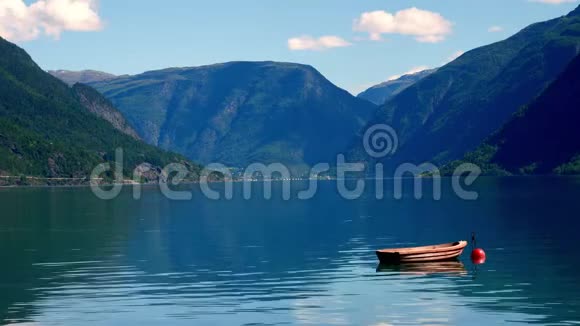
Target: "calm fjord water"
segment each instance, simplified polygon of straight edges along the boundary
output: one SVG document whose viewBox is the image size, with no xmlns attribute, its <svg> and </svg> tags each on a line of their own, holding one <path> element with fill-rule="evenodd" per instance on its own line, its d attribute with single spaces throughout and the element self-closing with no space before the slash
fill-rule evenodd
<svg viewBox="0 0 580 326">
<path fill-rule="evenodd" d="M 344 200 L 337 194 L 335 182 L 322 182 L 317 196 L 309 201 L 254 198 L 246 202 L 238 189 L 232 201 L 210 201 L 195 193 L 192 201 L 180 202 L 167 200 L 155 189 L 145 190 L 141 200 L 134 201 L 128 188 L 116 201 L 100 201 L 86 188 L 0 189 L 0 325 L 26 323 L 37 325 L 145 325 L 328 324 L 379 325 L 424 324 L 429 325 L 531 323 L 562 325 L 580 323 L 580 220 L 580 178 L 481 178 L 473 188 L 480 192 L 480 200 L 469 202 L 456 198 L 446 180 L 442 200 L 414 200 L 409 186 L 403 200 L 376 200 L 371 191 L 359 201 Z M 378 268 L 374 250 L 383 247 L 430 244 L 470 238 L 471 231 L 478 231 L 479 243 L 488 253 L 488 263 L 475 269 L 465 252 L 459 263 Z"/>
</svg>

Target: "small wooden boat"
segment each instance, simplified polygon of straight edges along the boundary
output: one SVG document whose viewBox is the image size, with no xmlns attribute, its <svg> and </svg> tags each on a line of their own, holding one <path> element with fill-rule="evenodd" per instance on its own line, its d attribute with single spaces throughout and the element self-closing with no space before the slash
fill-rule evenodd
<svg viewBox="0 0 580 326">
<path fill-rule="evenodd" d="M 467 241 L 459 241 L 459 242 L 437 245 L 407 248 L 385 249 L 376 251 L 376 254 L 381 263 L 385 264 L 416 263 L 453 260 L 460 256 L 467 245 Z"/>
</svg>

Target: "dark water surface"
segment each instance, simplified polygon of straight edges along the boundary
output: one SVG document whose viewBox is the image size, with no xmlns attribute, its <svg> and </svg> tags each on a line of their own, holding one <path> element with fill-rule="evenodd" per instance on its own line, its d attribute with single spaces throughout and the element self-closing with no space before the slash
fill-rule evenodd
<svg viewBox="0 0 580 326">
<path fill-rule="evenodd" d="M 144 190 L 142 200 L 134 201 L 128 188 L 114 201 L 100 201 L 88 189 L 76 188 L 30 189 L 0 189 L 0 325 L 24 323 L 35 325 L 228 325 L 251 324 L 376 325 L 481 325 L 530 323 L 564 325 L 580 324 L 580 178 L 484 178 L 474 186 L 481 194 L 477 202 L 457 199 L 446 180 L 442 200 L 414 200 L 409 186 L 404 200 L 376 200 L 371 192 L 359 200 L 349 201 L 338 196 L 334 182 L 322 183 L 316 197 L 310 200 L 265 200 L 260 195 L 244 201 L 237 185 L 234 200 L 211 201 L 195 192 L 193 200 L 183 202 L 166 200 L 157 189 Z M 473 230 L 478 231 L 479 245 L 486 249 L 489 261 L 476 269 L 466 253 L 457 263 L 377 268 L 374 249 L 447 242 L 468 238 Z"/>
</svg>

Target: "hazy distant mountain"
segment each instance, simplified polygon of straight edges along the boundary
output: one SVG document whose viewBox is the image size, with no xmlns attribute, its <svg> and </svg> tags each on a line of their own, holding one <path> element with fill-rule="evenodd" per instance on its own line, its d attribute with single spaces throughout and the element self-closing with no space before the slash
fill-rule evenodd
<svg viewBox="0 0 580 326">
<path fill-rule="evenodd" d="M 378 105 L 382 105 L 387 101 L 412 85 L 436 71 L 436 69 L 429 69 L 431 70 L 426 70 L 412 74 L 408 74 L 396 79 L 387 81 L 372 87 L 359 94 L 357 97 L 367 100 Z"/>
<path fill-rule="evenodd" d="M 532 25 L 506 40 L 470 51 L 406 89 L 382 106 L 369 124 L 384 123 L 390 124 L 398 133 L 400 144 L 398 152 L 389 161 L 390 165 L 405 162 L 421 163 L 427 161 L 438 163 L 460 158 L 468 151 L 474 149 L 487 137 L 499 128 L 518 110 L 546 89 L 580 51 L 580 7 L 566 16 Z M 357 146 L 353 153 L 354 158 L 364 156 L 364 149 Z"/>
<path fill-rule="evenodd" d="M 140 139 L 137 133 L 127 122 L 122 113 L 115 108 L 110 101 L 105 98 L 97 91 L 91 87 L 83 84 L 77 83 L 72 88 L 79 101 L 88 111 L 109 122 L 113 127 L 139 141 Z"/>
<path fill-rule="evenodd" d="M 114 161 L 115 148 L 124 148 L 125 172 L 127 176 L 132 175 L 133 168 L 142 163 L 148 163 L 159 167 L 174 162 L 182 162 L 189 165 L 193 171 L 199 171 L 198 167 L 192 164 L 180 155 L 166 152 L 137 140 L 119 131 L 108 121 L 97 116 L 79 102 L 79 98 L 85 103 L 107 103 L 97 92 L 86 87 L 77 87 L 73 90 L 64 83 L 42 70 L 23 49 L 0 38 L 0 174 L 13 176 L 24 175 L 70 178 L 86 178 L 99 163 Z"/>
<path fill-rule="evenodd" d="M 235 166 L 243 166 L 253 162 L 280 162 L 294 166 L 310 165 L 320 162 L 332 162 L 336 160 L 336 153 L 345 148 L 352 138 L 366 122 L 375 107 L 372 103 L 354 97 L 331 83 L 312 67 L 293 63 L 261 62 L 233 62 L 193 68 L 176 68 L 147 72 L 140 75 L 124 77 L 92 84 L 115 104 L 125 115 L 143 139 L 152 144 L 181 153 L 192 159 L 204 162 L 214 161 Z"/>
<path fill-rule="evenodd" d="M 547 174 L 551 173 L 570 174 L 580 174 L 580 55 L 569 66 L 566 70 L 541 96 L 518 112 L 504 127 L 475 151 L 467 154 L 463 161 L 453 163 L 451 167 L 466 161 L 481 165 L 486 173 L 497 173 L 503 170 L 516 174 Z"/>
<path fill-rule="evenodd" d="M 104 72 L 92 70 L 75 71 L 61 70 L 57 70 L 55 71 L 47 71 L 52 75 L 58 78 L 71 86 L 77 83 L 87 84 L 93 82 L 113 79 L 118 76 Z"/>
</svg>

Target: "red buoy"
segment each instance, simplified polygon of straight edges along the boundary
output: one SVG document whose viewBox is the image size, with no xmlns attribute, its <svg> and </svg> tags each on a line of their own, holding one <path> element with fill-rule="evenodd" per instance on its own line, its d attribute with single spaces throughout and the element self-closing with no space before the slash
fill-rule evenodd
<svg viewBox="0 0 580 326">
<path fill-rule="evenodd" d="M 478 249 L 474 249 L 471 254 L 471 259 L 474 264 L 481 264 L 485 263 L 486 259 L 486 255 L 484 250 L 480 248 L 476 248 Z"/>
</svg>

